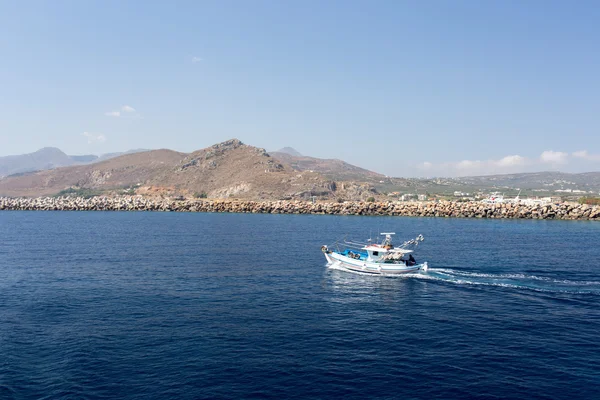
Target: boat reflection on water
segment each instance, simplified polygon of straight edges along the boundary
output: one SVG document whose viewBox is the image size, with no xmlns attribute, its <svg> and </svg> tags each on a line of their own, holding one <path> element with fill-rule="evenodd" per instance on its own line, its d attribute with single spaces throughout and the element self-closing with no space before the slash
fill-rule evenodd
<svg viewBox="0 0 600 400">
<path fill-rule="evenodd" d="M 423 272 L 419 272 L 399 275 L 375 275 L 368 273 L 354 272 L 349 272 L 346 268 L 329 264 L 325 270 L 323 285 L 327 287 L 333 294 L 331 300 L 335 302 L 346 303 L 381 301 L 391 301 L 400 298 L 411 298 L 414 294 L 415 290 L 427 290 L 422 283 L 422 279 L 427 279 L 427 274 Z"/>
</svg>

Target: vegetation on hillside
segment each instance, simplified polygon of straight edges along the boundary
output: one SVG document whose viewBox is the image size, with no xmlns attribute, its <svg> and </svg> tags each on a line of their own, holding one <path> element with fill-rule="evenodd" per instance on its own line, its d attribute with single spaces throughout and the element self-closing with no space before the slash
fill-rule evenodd
<svg viewBox="0 0 600 400">
<path fill-rule="evenodd" d="M 102 195 L 104 191 L 86 188 L 69 188 L 59 191 L 54 197 L 68 197 L 66 196 L 75 197 L 86 198 L 86 199 Z"/>
</svg>

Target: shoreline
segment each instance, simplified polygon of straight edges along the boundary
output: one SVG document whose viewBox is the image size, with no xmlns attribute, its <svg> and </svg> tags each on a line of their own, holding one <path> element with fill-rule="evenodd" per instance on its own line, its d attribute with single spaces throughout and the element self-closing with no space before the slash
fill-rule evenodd
<svg viewBox="0 0 600 400">
<path fill-rule="evenodd" d="M 300 214 L 353 215 L 388 216 L 404 216 L 456 218 L 525 219 L 592 220 L 600 221 L 600 206 L 583 205 L 572 203 L 533 205 L 518 203 L 507 203 L 487 204 L 478 202 L 370 202 L 347 201 L 342 203 L 332 202 L 313 202 L 282 200 L 226 200 L 188 199 L 184 200 L 156 199 L 139 196 L 116 196 L 114 197 L 94 197 L 90 198 L 66 197 L 14 198 L 0 197 L 0 210 L 15 211 L 147 211 L 243 213 Z"/>
</svg>

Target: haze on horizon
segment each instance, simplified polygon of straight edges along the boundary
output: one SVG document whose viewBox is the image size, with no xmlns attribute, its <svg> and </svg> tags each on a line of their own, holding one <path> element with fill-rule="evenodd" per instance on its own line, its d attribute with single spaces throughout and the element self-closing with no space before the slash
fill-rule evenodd
<svg viewBox="0 0 600 400">
<path fill-rule="evenodd" d="M 336 1 L 276 2 L 123 2 L 113 1 L 0 3 L 0 135 L 0 156 L 29 153 L 44 147 L 57 147 L 69 154 L 103 154 L 137 148 L 166 148 L 188 152 L 236 137 L 248 144 L 271 150 L 289 146 L 308 156 L 339 159 L 392 176 L 453 176 L 552 170 L 579 172 L 600 170 L 600 139 L 597 116 L 600 103 L 600 30 L 600 5 L 594 1 L 566 2 L 533 0 L 527 3 L 470 1 L 445 2 L 387 1 L 371 2 Z"/>
</svg>

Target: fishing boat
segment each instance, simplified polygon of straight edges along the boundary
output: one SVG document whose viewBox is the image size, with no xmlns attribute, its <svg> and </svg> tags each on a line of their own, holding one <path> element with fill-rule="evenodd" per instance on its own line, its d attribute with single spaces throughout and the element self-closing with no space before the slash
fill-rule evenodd
<svg viewBox="0 0 600 400">
<path fill-rule="evenodd" d="M 421 264 L 417 263 L 413 255 L 414 250 L 424 239 L 422 235 L 403 243 L 402 245 L 395 247 L 392 242 L 392 236 L 396 234 L 392 232 L 381 233 L 384 238 L 381 244 L 371 243 L 370 242 L 364 243 L 353 242 L 344 240 L 343 242 L 334 244 L 335 250 L 324 244 L 321 249 L 330 265 L 341 267 L 346 269 L 352 271 L 374 274 L 398 274 L 416 272 L 420 270 L 427 271 L 427 261 Z"/>
</svg>

